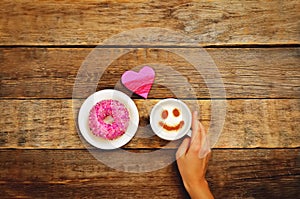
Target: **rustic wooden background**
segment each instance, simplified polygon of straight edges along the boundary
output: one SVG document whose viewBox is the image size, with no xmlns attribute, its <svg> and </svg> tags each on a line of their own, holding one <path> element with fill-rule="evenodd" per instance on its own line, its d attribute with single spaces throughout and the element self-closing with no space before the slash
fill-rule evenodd
<svg viewBox="0 0 300 199">
<path fill-rule="evenodd" d="M 183 186 L 175 163 L 155 172 L 145 173 L 125 173 L 111 169 L 95 159 L 83 145 L 76 131 L 72 108 L 72 91 L 77 72 L 83 61 L 93 48 L 115 34 L 135 28 L 150 27 L 168 28 L 186 34 L 200 45 L 205 47 L 216 63 L 222 76 L 227 94 L 227 114 L 223 132 L 213 151 L 213 155 L 210 161 L 207 177 L 216 198 L 297 198 L 300 194 L 300 122 L 300 3 L 296 0 L 285 1 L 231 0 L 198 1 L 184 0 L 169 2 L 134 0 L 116 0 L 112 1 L 90 0 L 69 0 L 59 1 L 53 0 L 33 1 L 1 0 L 0 5 L 0 61 L 1 65 L 0 110 L 0 198 L 188 198 Z M 147 49 L 137 49 L 114 61 L 99 82 L 97 90 L 114 87 L 124 71 L 141 64 L 154 61 L 170 64 L 177 70 L 187 77 L 197 93 L 197 99 L 190 97 L 179 82 L 175 82 L 181 97 L 191 106 L 196 99 L 201 106 L 201 119 L 207 128 L 210 123 L 210 105 L 209 94 L 205 84 L 201 77 L 193 72 L 189 64 L 175 55 L 154 47 Z M 147 101 L 134 97 L 138 107 L 142 124 L 148 123 L 150 109 L 159 99 L 173 96 L 170 91 L 155 84 Z M 122 149 L 142 153 L 162 148 L 168 143 L 154 136 L 150 139 L 135 138 Z M 165 150 L 175 151 L 179 143 L 176 142 Z M 83 99 L 76 99 L 75 108 L 80 108 Z M 158 74 L 157 81 L 164 81 L 163 77 Z M 86 87 L 86 96 L 93 92 Z M 175 48 L 181 43 L 170 43 Z M 150 44 L 160 44 L 157 40 Z M 141 135 L 148 132 L 137 132 Z"/>
</svg>

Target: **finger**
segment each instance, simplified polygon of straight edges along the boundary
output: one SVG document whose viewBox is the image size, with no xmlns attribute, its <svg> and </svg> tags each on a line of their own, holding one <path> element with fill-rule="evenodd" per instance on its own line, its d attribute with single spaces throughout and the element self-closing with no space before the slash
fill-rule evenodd
<svg viewBox="0 0 300 199">
<path fill-rule="evenodd" d="M 198 138 L 199 140 L 199 124 L 198 124 L 199 122 L 197 116 L 198 118 L 198 114 L 197 111 L 194 111 L 192 117 L 192 128 L 191 141 L 192 143 L 196 141 Z"/>
<path fill-rule="evenodd" d="M 204 165 L 203 164 L 204 170 L 205 174 L 206 172 L 208 167 L 208 163 L 211 156 L 211 152 L 209 152 L 204 159 L 203 163 Z"/>
<path fill-rule="evenodd" d="M 200 159 L 203 158 L 211 151 L 210 146 L 209 140 L 204 127 L 201 122 L 199 122 L 199 126 L 201 138 L 201 145 L 200 152 L 199 150 L 198 156 Z"/>
<path fill-rule="evenodd" d="M 201 133 L 206 134 L 206 131 L 202 123 L 200 122 L 199 121 L 199 126 Z"/>
<path fill-rule="evenodd" d="M 190 143 L 190 138 L 185 138 L 179 147 L 176 153 L 176 159 L 179 159 L 181 156 L 186 154 L 188 150 Z"/>
<path fill-rule="evenodd" d="M 199 151 L 198 156 L 200 159 L 205 158 L 211 151 L 209 141 L 207 138 L 207 137 L 206 135 L 204 139 L 202 139 L 203 141 L 202 145 Z"/>
<path fill-rule="evenodd" d="M 200 121 L 198 123 L 199 128 L 198 126 L 199 130 L 199 134 L 198 132 L 199 136 L 198 140 L 200 140 L 200 144 L 201 148 L 202 148 L 205 142 L 207 137 L 206 135 L 206 131 L 204 127 Z"/>
</svg>

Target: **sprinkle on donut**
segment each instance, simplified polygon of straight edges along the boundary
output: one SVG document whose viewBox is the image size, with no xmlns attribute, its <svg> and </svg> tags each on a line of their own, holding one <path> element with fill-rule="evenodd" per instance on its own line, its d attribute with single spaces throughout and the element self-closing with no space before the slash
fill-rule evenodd
<svg viewBox="0 0 300 199">
<path fill-rule="evenodd" d="M 89 120 L 89 125 L 90 129 L 94 135 L 101 137 L 108 140 L 113 140 L 119 137 L 125 133 L 129 124 L 130 119 L 128 110 L 127 109 L 124 104 L 116 100 L 108 99 L 110 100 L 103 100 L 99 102 L 95 105 L 93 107 L 90 111 Z M 109 123 L 107 119 L 107 118 L 109 117 Z"/>
</svg>

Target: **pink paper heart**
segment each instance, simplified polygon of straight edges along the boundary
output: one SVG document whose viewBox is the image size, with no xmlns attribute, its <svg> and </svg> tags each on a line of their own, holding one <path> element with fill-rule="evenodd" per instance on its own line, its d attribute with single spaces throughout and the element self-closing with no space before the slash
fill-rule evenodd
<svg viewBox="0 0 300 199">
<path fill-rule="evenodd" d="M 138 72 L 131 71 L 127 71 L 122 75 L 121 79 L 122 83 L 126 88 L 135 93 L 145 98 L 147 98 L 148 95 L 153 84 L 155 76 L 155 72 L 154 71 L 151 67 L 147 66 L 145 66 Z"/>
</svg>

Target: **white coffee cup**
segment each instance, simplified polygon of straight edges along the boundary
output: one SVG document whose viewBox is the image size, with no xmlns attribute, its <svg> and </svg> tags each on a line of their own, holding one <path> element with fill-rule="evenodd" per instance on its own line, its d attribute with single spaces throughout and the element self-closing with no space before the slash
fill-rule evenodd
<svg viewBox="0 0 300 199">
<path fill-rule="evenodd" d="M 150 124 L 152 129 L 156 135 L 163 139 L 168 140 L 176 140 L 181 138 L 186 135 L 191 135 L 191 131 L 192 115 L 190 110 L 186 104 L 180 100 L 172 98 L 168 98 L 158 102 L 151 110 L 150 119 Z"/>
</svg>

